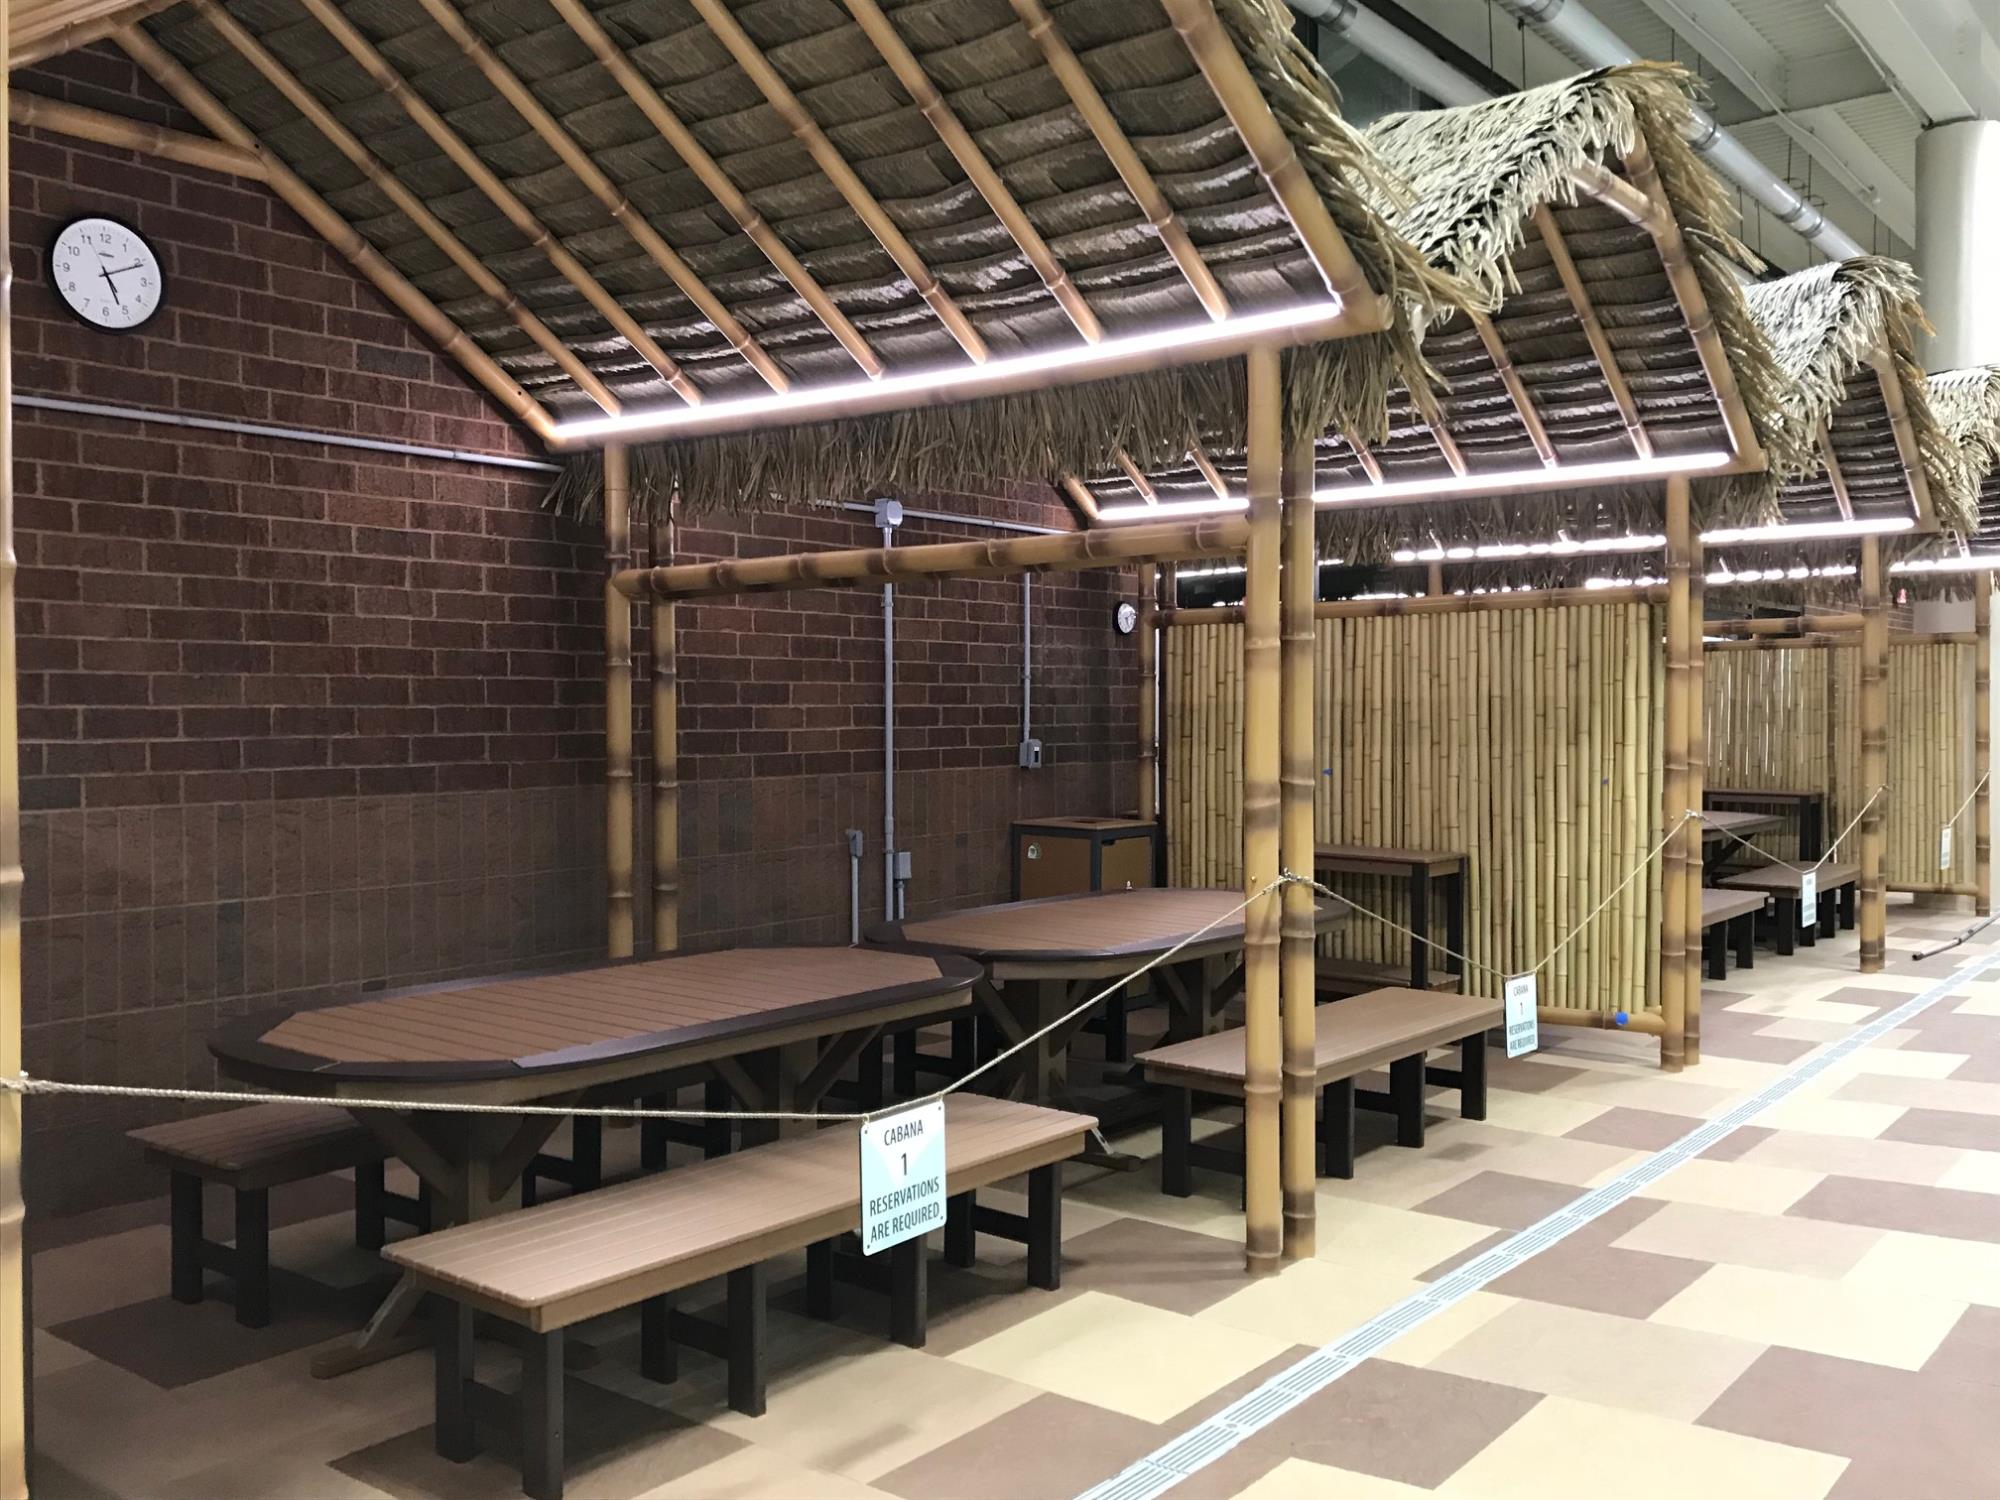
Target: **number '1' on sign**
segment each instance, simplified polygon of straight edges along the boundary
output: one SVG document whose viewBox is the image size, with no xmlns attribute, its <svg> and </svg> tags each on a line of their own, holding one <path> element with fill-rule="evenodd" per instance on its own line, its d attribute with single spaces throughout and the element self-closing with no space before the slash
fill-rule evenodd
<svg viewBox="0 0 2000 1500">
<path fill-rule="evenodd" d="M 860 1131 L 861 1242 L 864 1254 L 872 1254 L 943 1226 L 946 1215 L 945 1101 L 939 1099 L 863 1121 Z"/>
<path fill-rule="evenodd" d="M 1531 973 L 1506 978 L 1503 991 L 1503 1014 L 1507 1057 L 1514 1058 L 1537 1050 L 1539 1042 L 1536 977 Z"/>
</svg>

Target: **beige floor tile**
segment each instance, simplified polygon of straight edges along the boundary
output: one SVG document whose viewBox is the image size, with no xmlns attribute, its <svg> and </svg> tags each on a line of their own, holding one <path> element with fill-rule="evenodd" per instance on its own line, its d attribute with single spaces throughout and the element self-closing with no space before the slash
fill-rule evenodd
<svg viewBox="0 0 2000 1500">
<path fill-rule="evenodd" d="M 1756 1034 L 1778 1038 L 1821 1043 L 1839 1040 L 1854 1029 L 1851 1023 L 1844 1021 L 1834 1022 L 1789 1018 L 1783 1018 L 1759 1028 Z M 1874 1048 L 1896 1048 L 1917 1035 L 1913 1029 L 1901 1029 L 1886 1033 L 1870 1045 Z"/>
<path fill-rule="evenodd" d="M 1975 992 L 1952 1007 L 1953 1013 L 1971 1016 L 2000 1017 L 2000 986 L 1980 985 Z"/>
<path fill-rule="evenodd" d="M 1965 1310 L 1965 1301 L 1925 1293 L 1721 1264 L 1711 1269 L 1651 1315 L 1659 1323 L 1910 1370 L 1920 1368 Z"/>
<path fill-rule="evenodd" d="M 1846 1275 L 1847 1285 L 1894 1294 L 1918 1287 L 1935 1296 L 2000 1308 L 2000 1246 L 1985 1242 L 1888 1230 Z"/>
<path fill-rule="evenodd" d="M 1951 1078 L 1937 1079 L 1860 1075 L 1843 1085 L 1835 1096 L 1840 1098 L 1918 1108 L 1949 1110 L 1986 1115 L 2000 1115 L 2000 1083 L 1989 1083 Z"/>
<path fill-rule="evenodd" d="M 1429 1366 L 1441 1355 L 1514 1305 L 1520 1299 L 1487 1291 L 1477 1291 L 1462 1297 L 1444 1311 L 1400 1336 L 1373 1357 L 1410 1365 Z"/>
<path fill-rule="evenodd" d="M 91 1362 L 92 1356 L 81 1349 L 38 1328 L 33 1331 L 33 1374 L 38 1379 L 55 1375 Z"/>
<path fill-rule="evenodd" d="M 1492 1227 L 1410 1210 L 1334 1198 L 1329 1191 L 1321 1189 L 1317 1219 L 1317 1258 L 1384 1274 L 1412 1278 L 1489 1236 Z"/>
<path fill-rule="evenodd" d="M 1290 1264 L 1278 1276 L 1259 1278 L 1198 1316 L 1281 1340 L 1317 1345 L 1332 1343 L 1424 1288 L 1422 1282 L 1358 1265 L 1315 1260 Z M 1400 1337 L 1374 1356 L 1422 1366 L 1510 1306 L 1514 1299 L 1476 1291 Z"/>
<path fill-rule="evenodd" d="M 1697 1068 L 1688 1074 L 1677 1076 L 1658 1072 L 1595 1072 L 1587 1078 L 1567 1083 L 1556 1094 L 1565 1102 L 1641 1108 L 1699 1118 L 1708 1118 L 1736 1104 L 1745 1091 L 1708 1083 Z"/>
<path fill-rule="evenodd" d="M 1905 1110 L 1898 1106 L 1811 1096 L 1799 1091 L 1757 1117 L 1755 1124 L 1773 1130 L 1811 1132 L 1821 1135 L 1865 1139 L 1878 1136 L 1900 1117 Z"/>
<path fill-rule="evenodd" d="M 148 1226 L 40 1252 L 33 1257 L 34 1321 L 44 1327 L 103 1312 L 167 1292 L 169 1273 L 169 1236 L 165 1226 Z"/>
<path fill-rule="evenodd" d="M 776 1451 L 802 1467 L 867 1482 L 1033 1398 L 1037 1390 L 998 1372 L 891 1344 L 871 1344 L 815 1360 L 794 1370 L 780 1372 L 770 1388 L 768 1418 L 752 1418 L 726 1409 L 709 1418 L 712 1426 Z M 1019 1326 L 1041 1328 L 1040 1317 Z M 887 1391 L 897 1392 L 895 1400 L 883 1399 Z"/>
<path fill-rule="evenodd" d="M 1614 1103 L 1630 1101 L 1573 1098 L 1568 1096 L 1568 1087 L 1539 1094 L 1489 1089 L 1488 1117 L 1491 1122 L 1508 1128 L 1552 1136 L 1561 1136 L 1595 1118 Z"/>
<path fill-rule="evenodd" d="M 1913 1048 L 1882 1049 L 1871 1046 L 1861 1049 L 1829 1071 L 1932 1078 L 1948 1077 L 1967 1060 L 1966 1054 L 1929 1051 Z"/>
<path fill-rule="evenodd" d="M 1520 1300 L 1429 1362 L 1430 1368 L 1479 1379 L 1692 1422 L 1748 1368 L 1767 1346 L 1742 1339 L 1542 1302 Z"/>
<path fill-rule="evenodd" d="M 1336 1500 L 1428 1500 L 1435 1492 L 1372 1475 L 1291 1457 L 1237 1493 L 1236 1500 Z"/>
<path fill-rule="evenodd" d="M 1801 998 L 1776 994 L 1758 994 L 1737 1003 L 1731 1009 L 1738 1014 L 1763 1015 L 1786 1021 L 1809 1021 L 1832 1024 L 1847 1028 L 1869 1019 L 1877 1013 L 1879 1007 L 1852 1002 Z"/>
<path fill-rule="evenodd" d="M 1671 1255 L 1694 1260 L 1836 1279 L 1848 1273 L 1880 1238 L 1882 1231 L 1864 1227 L 1675 1201 L 1665 1205 L 1613 1242 L 1617 1248 Z"/>
<path fill-rule="evenodd" d="M 1340 1211 L 1338 1206 L 1350 1201 L 1394 1208 L 1409 1208 L 1461 1183 L 1483 1169 L 1484 1152 L 1477 1161 L 1470 1161 L 1429 1150 L 1417 1151 L 1385 1146 L 1359 1157 L 1354 1178 L 1345 1181 L 1323 1180 L 1320 1191 L 1321 1213 Z"/>
<path fill-rule="evenodd" d="M 1436 1490 L 1452 1500 L 1679 1500 L 1702 1494 L 1736 1500 L 1820 1500 L 1847 1466 L 1842 1458 L 1562 1397 L 1546 1398 Z"/>
<path fill-rule="evenodd" d="M 1762 1139 L 1739 1158 L 1740 1165 L 1780 1168 L 1923 1185 L 1934 1185 L 1967 1154 L 1957 1149 L 1904 1141 L 1848 1137 L 1837 1133 L 1792 1129 Z"/>
<path fill-rule="evenodd" d="M 1640 1191 L 1642 1197 L 1775 1214 L 1781 1213 L 1819 1183 L 1823 1173 L 1789 1168 L 1699 1158 L 1682 1165 Z"/>
<path fill-rule="evenodd" d="M 949 1362 L 1154 1422 L 1165 1422 L 1201 1398 L 1285 1352 L 1296 1341 L 1254 1333 L 1092 1291 L 1055 1304 L 1046 1312 L 949 1356 Z M 869 1386 L 859 1394 L 862 1401 L 880 1401 L 880 1387 Z"/>
<path fill-rule="evenodd" d="M 1968 1150 L 1959 1153 L 1959 1159 L 1938 1178 L 1936 1185 L 1947 1188 L 1988 1193 L 2000 1193 L 2000 1152 Z"/>
<path fill-rule="evenodd" d="M 739 1450 L 658 1487 L 633 1496 L 631 1500 L 805 1500 L 878 1500 L 885 1492 L 839 1475 L 803 1466 L 775 1448 L 757 1444 Z"/>
<path fill-rule="evenodd" d="M 1638 1150 L 1586 1140 L 1532 1135 L 1480 1155 L 1476 1169 L 1561 1183 L 1582 1188 L 1596 1186 L 1641 1157 Z"/>
</svg>

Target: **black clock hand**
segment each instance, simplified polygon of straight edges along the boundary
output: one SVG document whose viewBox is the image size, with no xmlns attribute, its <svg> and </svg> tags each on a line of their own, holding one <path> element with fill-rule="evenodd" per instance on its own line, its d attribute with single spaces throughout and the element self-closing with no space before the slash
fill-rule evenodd
<svg viewBox="0 0 2000 1500">
<path fill-rule="evenodd" d="M 117 293 L 112 273 L 108 270 L 100 268 L 99 274 L 107 281 L 107 285 L 116 304 L 122 309 L 122 300 Z"/>
</svg>

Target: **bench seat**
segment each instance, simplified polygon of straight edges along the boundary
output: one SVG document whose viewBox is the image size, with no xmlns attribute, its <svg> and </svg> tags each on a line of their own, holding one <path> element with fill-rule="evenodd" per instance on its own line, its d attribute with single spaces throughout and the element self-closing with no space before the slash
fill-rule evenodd
<svg viewBox="0 0 2000 1500">
<path fill-rule="evenodd" d="M 1733 945 L 1738 968 L 1754 967 L 1755 922 L 1767 899 L 1763 892 L 1730 890 L 1717 887 L 1705 887 L 1702 891 L 1701 927 L 1708 979 L 1719 980 L 1726 978 L 1728 957 Z"/>
<path fill-rule="evenodd" d="M 1485 1118 L 1485 1033 L 1502 1024 L 1503 1007 L 1498 999 L 1389 986 L 1316 1007 L 1315 1084 L 1322 1092 L 1321 1142 L 1325 1155 L 1324 1175 L 1346 1178 L 1353 1174 L 1353 1114 L 1356 1106 L 1392 1111 L 1398 1119 L 1398 1144 L 1421 1147 L 1424 1137 L 1424 1090 L 1427 1082 L 1459 1088 L 1462 1115 L 1473 1120 Z M 1191 1142 L 1193 1094 L 1241 1098 L 1245 1090 L 1244 1033 L 1240 1028 L 1171 1044 L 1137 1056 L 1147 1081 L 1164 1086 L 1163 1191 L 1179 1197 L 1191 1192 L 1191 1166 L 1205 1165 L 1240 1171 L 1240 1155 Z M 1392 1084 L 1387 1095 L 1355 1089 L 1354 1079 L 1386 1064 Z M 1461 1046 L 1460 1068 L 1425 1067 L 1430 1049 L 1455 1043 Z"/>
<path fill-rule="evenodd" d="M 473 1380 L 470 1314 L 485 1312 L 529 1331 L 520 1403 L 524 1489 L 539 1500 L 562 1494 L 562 1331 L 585 1319 L 636 1305 L 641 1308 L 641 1366 L 649 1379 L 673 1379 L 676 1339 L 726 1359 L 730 1405 L 746 1414 L 760 1415 L 766 1402 L 762 1342 L 766 1262 L 789 1252 L 808 1251 L 808 1304 L 815 1313 L 830 1312 L 834 1240 L 860 1227 L 859 1149 L 852 1125 L 773 1142 L 650 1177 L 400 1242 L 384 1255 L 450 1306 L 437 1321 L 437 1446 L 442 1456 L 462 1462 L 474 1454 L 471 1408 L 501 1399 Z M 1030 1282 L 1051 1289 L 1059 1283 L 1060 1162 L 1078 1152 L 1096 1121 L 1087 1116 L 968 1094 L 947 1099 L 947 1259 L 968 1265 L 977 1232 L 1026 1242 Z M 919 1238 L 888 1250 L 895 1336 L 913 1347 L 924 1343 L 925 1242 Z M 670 1311 L 669 1295 L 719 1276 L 727 1277 L 726 1322 L 721 1327 Z M 1029 1175 L 1029 1214 L 1015 1215 L 975 1204 L 975 1190 L 1024 1173 Z"/>
<path fill-rule="evenodd" d="M 1811 929 L 1800 924 L 1804 872 L 1784 864 L 1773 863 L 1727 877 L 1719 883 L 1720 888 L 1743 892 L 1754 892 L 1770 898 L 1777 910 L 1772 930 L 1775 949 L 1781 956 L 1793 953 L 1795 942 L 1811 947 L 1819 936 L 1833 937 L 1837 927 L 1850 930 L 1855 927 L 1859 868 L 1852 862 L 1829 861 L 1817 867 L 1817 921 Z"/>
<path fill-rule="evenodd" d="M 249 1327 L 264 1327 L 270 1316 L 268 1189 L 352 1167 L 356 1176 L 356 1244 L 378 1250 L 385 1242 L 385 1219 L 426 1227 L 428 1215 L 423 1203 L 387 1192 L 383 1182 L 387 1148 L 365 1126 L 344 1111 L 323 1106 L 275 1103 L 254 1105 L 135 1129 L 129 1135 L 150 1162 L 165 1166 L 170 1172 L 170 1283 L 173 1299 L 190 1304 L 202 1301 L 205 1271 L 214 1271 L 235 1280 L 237 1321 Z M 207 1240 L 203 1220 L 203 1182 L 222 1184 L 234 1192 L 235 1238 L 233 1246 Z"/>
</svg>

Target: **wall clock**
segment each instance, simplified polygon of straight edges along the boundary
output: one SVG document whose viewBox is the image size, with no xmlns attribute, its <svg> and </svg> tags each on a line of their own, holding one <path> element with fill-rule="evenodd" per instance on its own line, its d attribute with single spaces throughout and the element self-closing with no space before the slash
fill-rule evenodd
<svg viewBox="0 0 2000 1500">
<path fill-rule="evenodd" d="M 1114 614 L 1114 625 L 1120 635 L 1130 635 L 1136 627 L 1138 616 L 1138 609 L 1131 601 L 1121 601 L 1116 607 Z"/>
<path fill-rule="evenodd" d="M 158 311 L 164 292 L 164 273 L 150 244 L 131 226 L 104 216 L 80 216 L 61 226 L 48 251 L 48 279 L 58 298 L 86 324 L 109 331 L 130 331 L 143 325 Z"/>
</svg>

